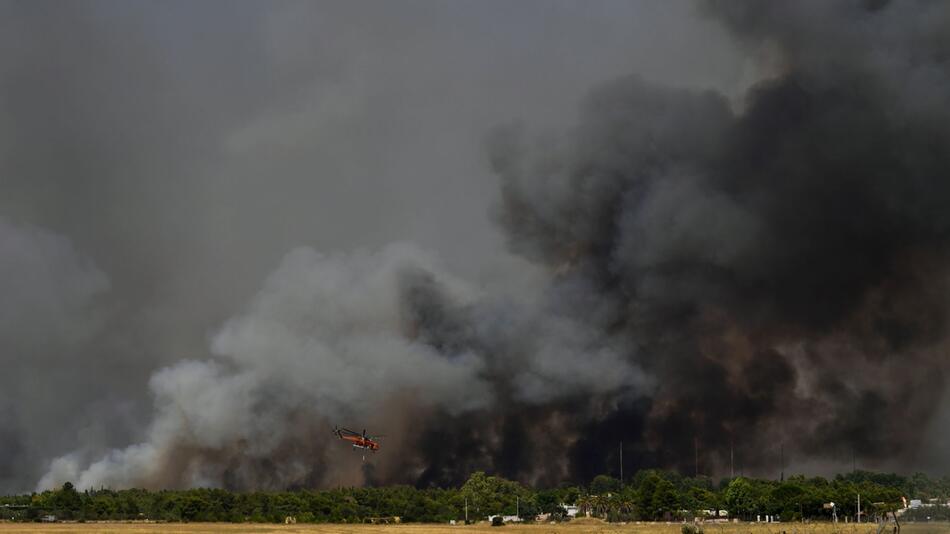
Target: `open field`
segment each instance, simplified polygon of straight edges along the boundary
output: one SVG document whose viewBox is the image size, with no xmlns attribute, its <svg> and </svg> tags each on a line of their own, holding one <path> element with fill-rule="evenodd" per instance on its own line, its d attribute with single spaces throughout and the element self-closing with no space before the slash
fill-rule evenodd
<svg viewBox="0 0 950 534">
<path fill-rule="evenodd" d="M 427 525 L 352 525 L 335 524 L 305 525 L 280 525 L 201 523 L 182 524 L 176 523 L 155 524 L 127 523 L 44 524 L 0 523 L 0 534 L 43 534 L 66 533 L 134 534 L 155 533 L 184 534 L 246 533 L 251 534 L 433 534 L 445 532 L 456 532 L 463 534 L 604 534 L 620 533 L 641 534 L 679 534 L 681 525 L 677 524 L 650 523 L 618 525 L 589 521 L 580 521 L 574 523 L 514 526 L 510 525 L 499 528 L 490 527 L 487 523 L 469 526 Z M 804 525 L 788 523 L 770 525 L 756 524 L 706 525 L 706 534 L 823 534 L 875 534 L 874 525 L 839 524 L 836 529 L 832 524 L 818 524 Z M 916 523 L 902 526 L 902 534 L 950 534 L 950 523 Z"/>
</svg>

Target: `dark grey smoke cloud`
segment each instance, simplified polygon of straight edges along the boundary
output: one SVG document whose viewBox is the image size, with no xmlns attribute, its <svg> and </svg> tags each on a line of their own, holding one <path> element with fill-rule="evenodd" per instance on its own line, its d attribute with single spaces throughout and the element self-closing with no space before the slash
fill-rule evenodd
<svg viewBox="0 0 950 534">
<path fill-rule="evenodd" d="M 730 440 L 745 472 L 772 473 L 779 442 L 801 469 L 827 471 L 855 449 L 863 466 L 943 468 L 941 421 L 950 420 L 944 395 L 945 260 L 943 91 L 947 8 L 881 4 L 619 3 L 157 3 L 98 2 L 64 6 L 10 1 L 0 5 L 0 204 L 3 281 L 32 312 L 0 327 L 0 350 L 18 373 L 5 375 L 1 413 L 14 419 L 1 436 L 0 491 L 17 491 L 74 481 L 80 486 L 276 488 L 371 483 L 453 484 L 477 468 L 540 484 L 583 479 L 616 467 L 616 443 L 626 442 L 628 466 L 690 467 L 694 436 L 701 445 L 702 470 L 723 473 Z M 359 457 L 328 436 L 335 423 L 368 427 L 389 436 L 367 479 Z"/>
<path fill-rule="evenodd" d="M 657 380 L 658 388 L 642 414 L 644 439 L 665 455 L 659 463 L 693 468 L 694 436 L 702 442 L 704 466 L 722 471 L 732 442 L 739 443 L 746 468 L 777 470 L 779 445 L 809 460 L 849 458 L 853 452 L 867 465 L 916 466 L 934 447 L 940 402 L 947 385 L 947 264 L 950 236 L 947 214 L 950 133 L 946 126 L 947 95 L 948 9 L 941 3 L 798 2 L 794 3 L 722 2 L 705 5 L 748 45 L 769 57 L 775 74 L 750 89 L 738 113 L 717 93 L 663 88 L 631 76 L 601 87 L 589 99 L 579 125 L 562 139 L 534 146 L 513 130 L 497 134 L 494 164 L 503 178 L 504 204 L 500 216 L 513 250 L 553 269 L 567 267 L 566 279 L 581 279 L 613 314 L 611 325 L 641 347 L 632 358 Z"/>
</svg>

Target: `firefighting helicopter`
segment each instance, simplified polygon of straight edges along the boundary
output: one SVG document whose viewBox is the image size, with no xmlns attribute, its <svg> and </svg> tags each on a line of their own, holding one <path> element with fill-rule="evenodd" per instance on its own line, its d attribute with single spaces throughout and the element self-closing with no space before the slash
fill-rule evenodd
<svg viewBox="0 0 950 534">
<path fill-rule="evenodd" d="M 384 436 L 367 436 L 365 428 L 362 434 L 342 427 L 335 426 L 333 432 L 337 437 L 344 441 L 350 442 L 354 450 L 359 449 L 368 450 L 374 453 L 380 449 L 379 438 Z M 365 459 L 365 453 L 363 458 Z"/>
</svg>

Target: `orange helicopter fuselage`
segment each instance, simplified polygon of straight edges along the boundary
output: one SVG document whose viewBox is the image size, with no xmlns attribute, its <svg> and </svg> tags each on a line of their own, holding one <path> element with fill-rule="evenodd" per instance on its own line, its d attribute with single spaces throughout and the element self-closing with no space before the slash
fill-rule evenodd
<svg viewBox="0 0 950 534">
<path fill-rule="evenodd" d="M 380 444 L 371 439 L 356 435 L 355 436 L 347 435 L 341 435 L 340 438 L 351 443 L 355 447 L 370 450 L 374 452 L 380 449 Z"/>
</svg>

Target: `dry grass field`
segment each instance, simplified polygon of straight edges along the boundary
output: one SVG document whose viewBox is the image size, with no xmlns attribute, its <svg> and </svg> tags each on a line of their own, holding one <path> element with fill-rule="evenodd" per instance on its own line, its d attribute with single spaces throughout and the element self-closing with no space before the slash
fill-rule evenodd
<svg viewBox="0 0 950 534">
<path fill-rule="evenodd" d="M 391 525 L 385 526 L 363 525 L 272 525 L 204 523 L 180 524 L 95 523 L 77 524 L 28 524 L 0 523 L 0 534 L 50 534 L 59 533 L 144 534 L 148 533 L 187 534 L 243 533 L 250 534 L 433 534 L 445 532 L 464 534 L 679 534 L 681 525 L 677 524 L 629 524 L 623 525 L 602 523 L 594 520 L 584 520 L 571 523 L 515 526 L 509 525 L 495 529 L 486 524 L 466 526 L 434 525 Z M 752 524 L 706 525 L 705 530 L 707 534 L 808 534 L 874 534 L 875 528 L 870 525 L 841 524 L 837 525 L 823 524 L 804 525 L 787 523 L 770 525 Z M 946 523 L 904 524 L 901 534 L 950 534 L 950 524 Z"/>
</svg>

